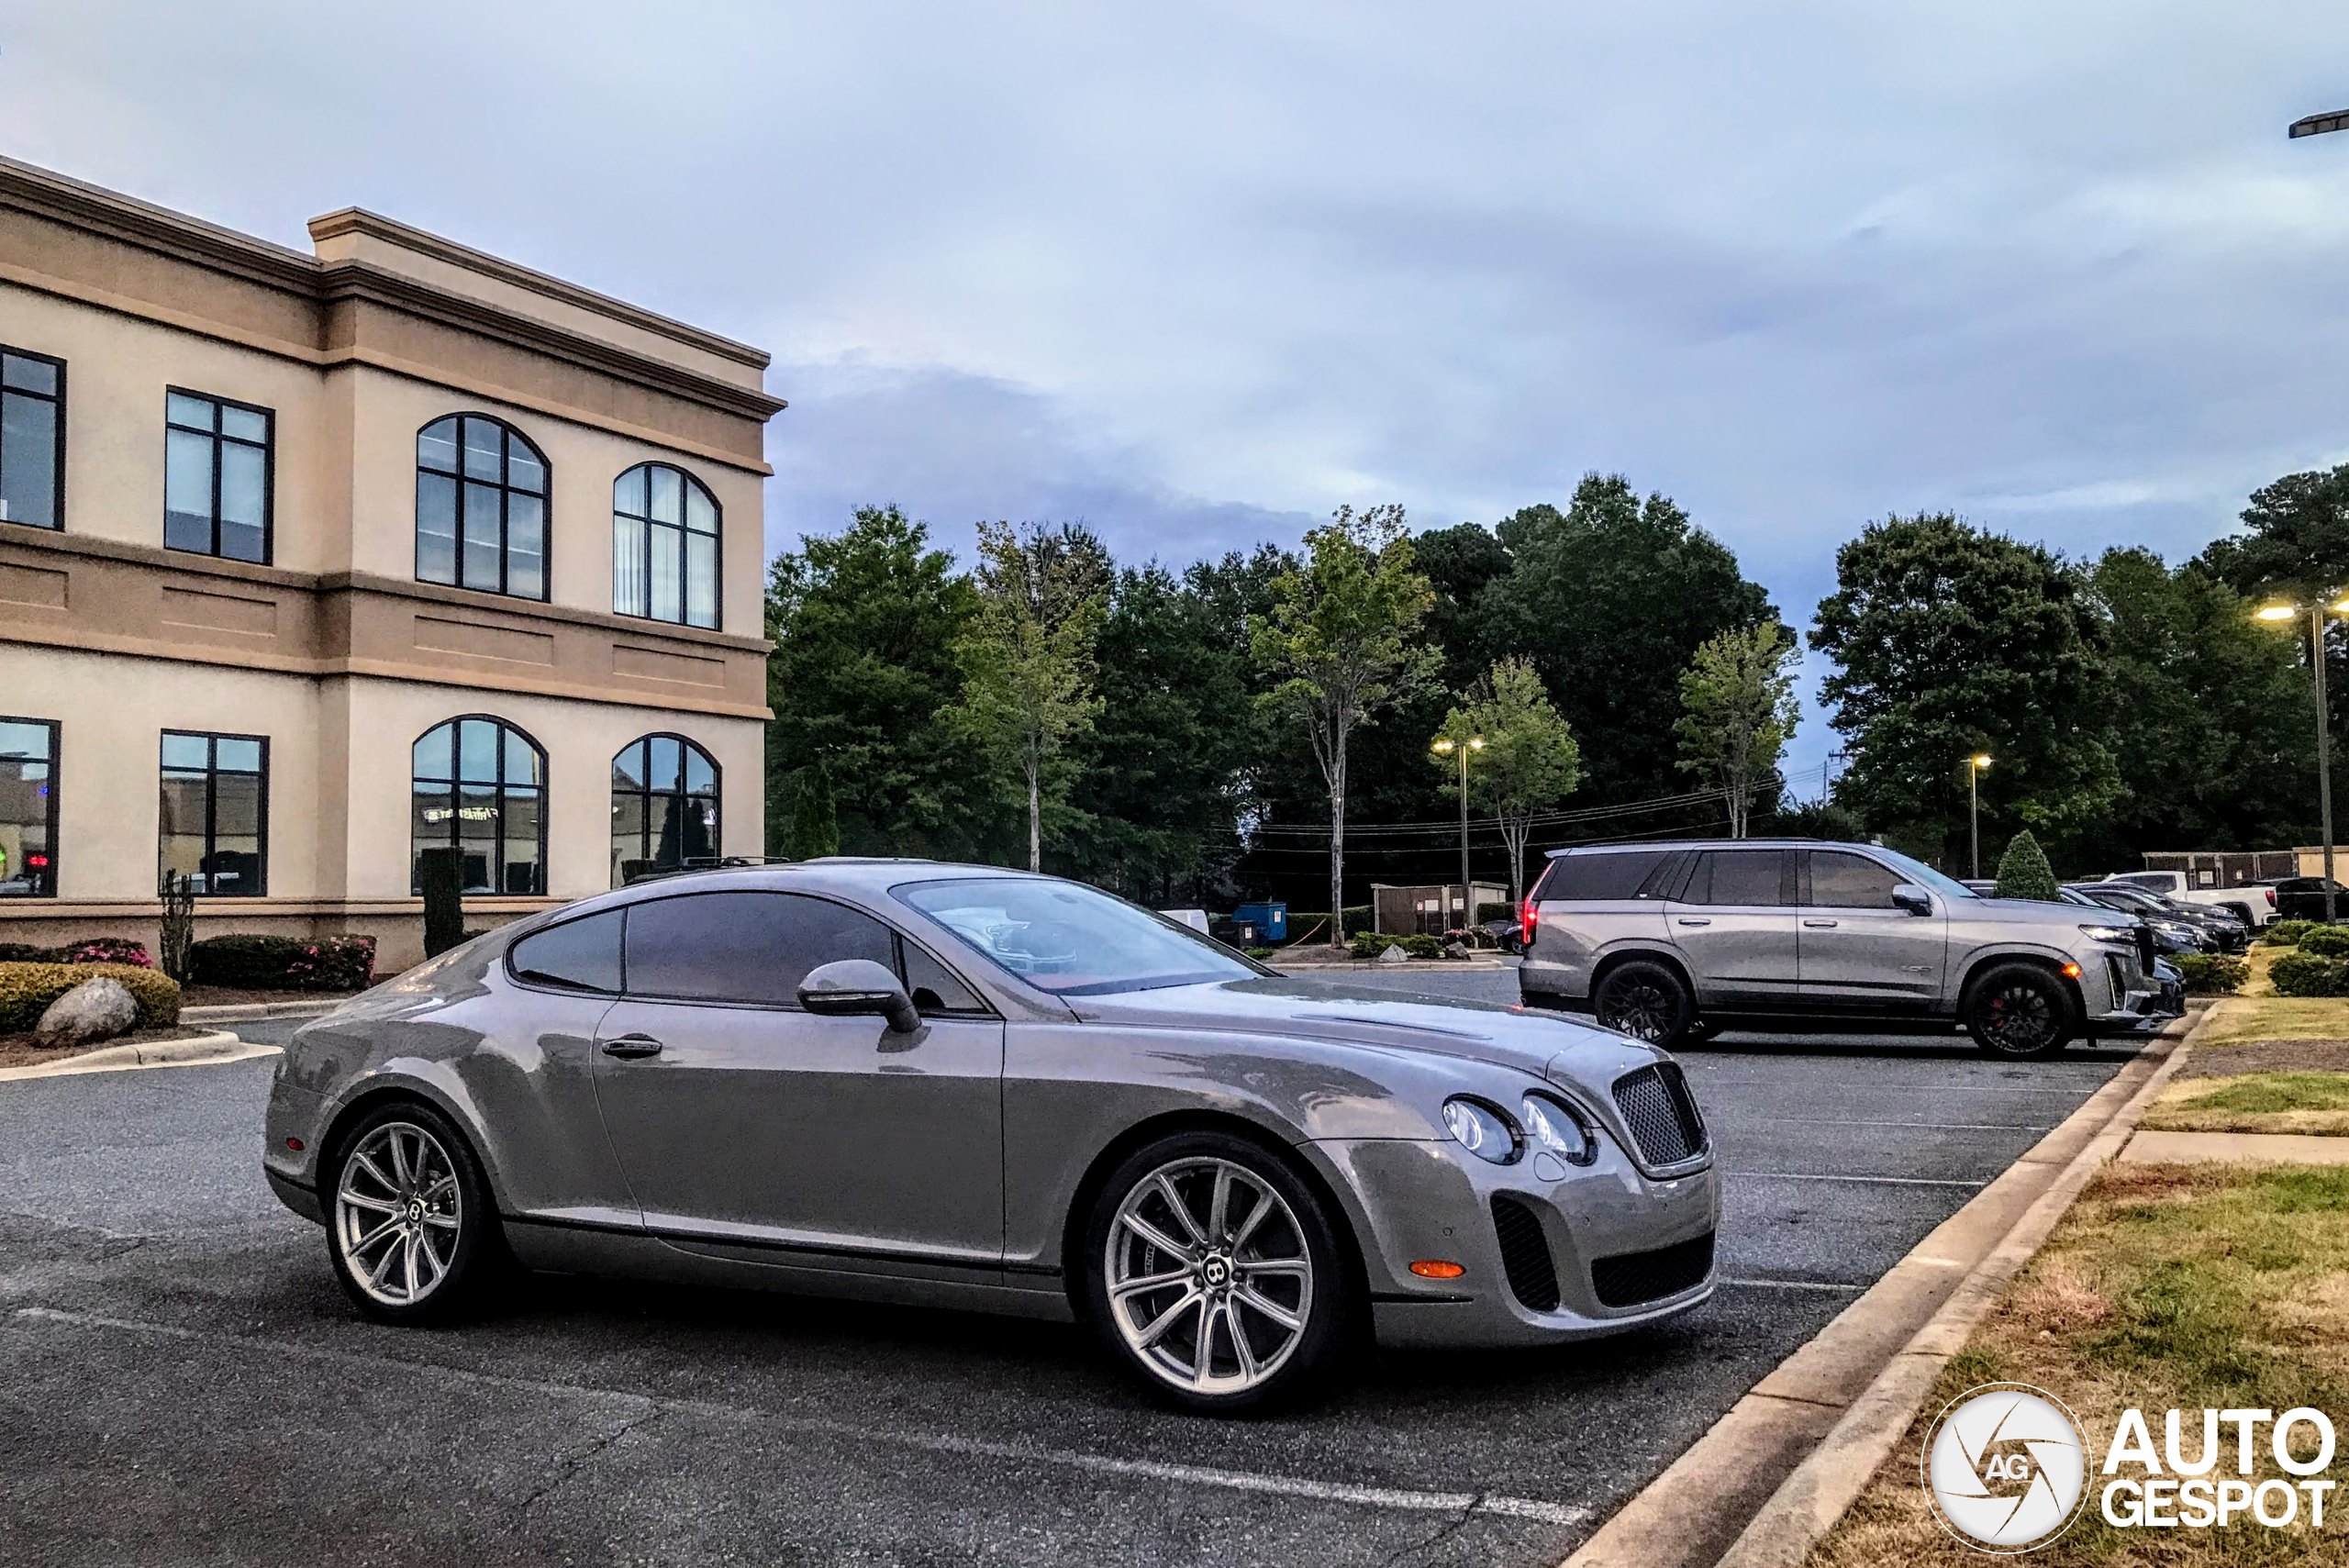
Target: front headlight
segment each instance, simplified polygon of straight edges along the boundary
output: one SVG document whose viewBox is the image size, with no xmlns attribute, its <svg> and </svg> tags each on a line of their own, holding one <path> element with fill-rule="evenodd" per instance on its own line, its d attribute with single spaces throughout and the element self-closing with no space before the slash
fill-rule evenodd
<svg viewBox="0 0 2349 1568">
<path fill-rule="evenodd" d="M 1580 1113 L 1562 1101 L 1530 1093 L 1523 1101 L 1522 1113 L 1527 1133 L 1535 1144 L 1575 1165 L 1588 1165 L 1595 1160 L 1598 1151 L 1596 1131 Z"/>
<path fill-rule="evenodd" d="M 1518 1130 L 1502 1112 L 1482 1101 L 1457 1096 L 1446 1102 L 1442 1111 L 1445 1126 L 1457 1141 L 1471 1152 L 1495 1164 L 1514 1162 L 1521 1151 L 1522 1142 Z"/>
<path fill-rule="evenodd" d="M 2130 928 L 2096 925 L 2083 925 L 2079 928 L 2083 934 L 2094 940 L 2121 944 L 2133 945 L 2135 938 Z"/>
</svg>

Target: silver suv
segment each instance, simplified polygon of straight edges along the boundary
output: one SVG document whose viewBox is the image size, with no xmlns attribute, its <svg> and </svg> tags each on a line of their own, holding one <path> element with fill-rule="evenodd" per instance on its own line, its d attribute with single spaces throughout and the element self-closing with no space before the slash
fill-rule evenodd
<svg viewBox="0 0 2349 1568">
<path fill-rule="evenodd" d="M 1593 847 L 1555 851 L 1524 907 L 1521 993 L 1526 1005 L 1595 1013 L 1599 1023 L 1666 1048 L 1730 1027 L 1781 1027 L 1790 1021 L 1884 1029 L 1965 1027 L 1986 1052 L 2013 1058 L 2052 1056 L 2074 1038 L 2152 1033 L 2183 1009 L 2176 984 L 2157 975 L 2148 930 L 2121 913 L 2106 917 L 2074 905 L 1983 897 L 1914 859 L 1873 845 L 1752 840 Z"/>
</svg>

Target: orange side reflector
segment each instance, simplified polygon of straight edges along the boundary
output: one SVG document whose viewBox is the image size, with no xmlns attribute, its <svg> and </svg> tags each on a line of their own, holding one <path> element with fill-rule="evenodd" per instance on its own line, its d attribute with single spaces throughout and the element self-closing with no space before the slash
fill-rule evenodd
<svg viewBox="0 0 2349 1568">
<path fill-rule="evenodd" d="M 2077 979 L 2081 972 L 2079 965 L 2074 962 L 2067 962 L 2063 967 L 2063 973 L 2068 977 Z"/>
<path fill-rule="evenodd" d="M 1421 1260 L 1409 1263 L 1409 1271 L 1415 1275 L 1436 1279 L 1453 1279 L 1463 1276 L 1466 1272 L 1464 1266 L 1454 1262 L 1437 1260 Z"/>
</svg>

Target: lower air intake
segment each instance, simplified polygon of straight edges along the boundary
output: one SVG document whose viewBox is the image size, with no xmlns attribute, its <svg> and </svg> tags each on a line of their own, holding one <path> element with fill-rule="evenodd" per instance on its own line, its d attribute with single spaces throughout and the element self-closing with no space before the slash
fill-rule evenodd
<svg viewBox="0 0 2349 1568">
<path fill-rule="evenodd" d="M 1609 1307 L 1626 1307 L 1678 1295 L 1700 1284 L 1711 1269 L 1715 1237 L 1709 1232 L 1666 1248 L 1596 1260 L 1592 1265 L 1593 1287 L 1598 1299 Z"/>
<path fill-rule="evenodd" d="M 1560 1304 L 1560 1288 L 1548 1243 L 1539 1218 L 1525 1202 L 1506 1195 L 1494 1195 L 1489 1202 L 1506 1275 L 1513 1296 L 1528 1309 L 1539 1312 L 1554 1311 Z"/>
</svg>

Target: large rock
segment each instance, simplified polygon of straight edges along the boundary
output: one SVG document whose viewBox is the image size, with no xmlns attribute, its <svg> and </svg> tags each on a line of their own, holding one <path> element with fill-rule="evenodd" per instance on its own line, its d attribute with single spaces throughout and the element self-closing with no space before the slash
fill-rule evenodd
<svg viewBox="0 0 2349 1568">
<path fill-rule="evenodd" d="M 129 990 L 118 981 L 101 975 L 83 982 L 50 1004 L 37 1024 L 35 1034 L 55 1043 L 90 1043 L 113 1038 L 131 1030 L 138 1018 L 138 1003 Z"/>
</svg>

